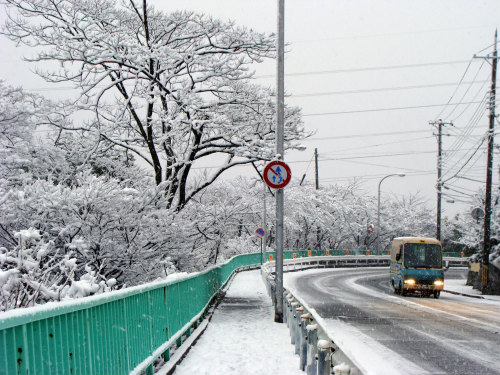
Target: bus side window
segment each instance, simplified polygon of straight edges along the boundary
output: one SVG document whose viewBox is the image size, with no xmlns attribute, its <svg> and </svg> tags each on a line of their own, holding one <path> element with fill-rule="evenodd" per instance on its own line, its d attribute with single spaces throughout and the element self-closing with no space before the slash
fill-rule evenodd
<svg viewBox="0 0 500 375">
<path fill-rule="evenodd" d="M 399 249 L 396 254 L 396 261 L 399 261 L 401 258 L 402 251 L 403 247 L 403 245 L 400 245 Z"/>
</svg>

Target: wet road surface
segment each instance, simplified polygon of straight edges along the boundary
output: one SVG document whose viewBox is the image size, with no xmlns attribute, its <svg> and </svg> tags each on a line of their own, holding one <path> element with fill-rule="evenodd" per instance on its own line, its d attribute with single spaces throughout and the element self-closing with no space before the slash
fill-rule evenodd
<svg viewBox="0 0 500 375">
<path fill-rule="evenodd" d="M 394 294 L 388 283 L 389 269 L 385 268 L 365 268 L 310 271 L 287 276 L 300 296 L 325 319 L 344 323 L 350 325 L 423 370 L 422 373 L 441 374 L 500 374 L 500 308 L 498 303 L 441 292 L 440 299 L 426 298 L 415 295 L 404 297 Z M 446 279 L 465 278 L 467 269 L 449 269 L 445 275 L 445 289 Z"/>
</svg>

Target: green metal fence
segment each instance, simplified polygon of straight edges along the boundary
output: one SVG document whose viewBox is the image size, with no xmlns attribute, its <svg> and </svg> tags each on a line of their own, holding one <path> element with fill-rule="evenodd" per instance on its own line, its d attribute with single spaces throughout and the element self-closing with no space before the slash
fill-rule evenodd
<svg viewBox="0 0 500 375">
<path fill-rule="evenodd" d="M 178 280 L 158 282 L 67 302 L 51 303 L 30 308 L 14 310 L 0 314 L 0 374 L 48 375 L 52 374 L 115 375 L 120 374 L 139 373 L 144 370 L 151 373 L 153 361 L 161 355 L 168 359 L 170 347 L 179 342 L 183 334 L 189 334 L 202 318 L 214 296 L 238 268 L 261 263 L 261 254 L 253 253 L 236 256 L 224 264 Z M 332 255 L 346 255 L 346 251 L 304 250 L 284 252 L 285 258 Z M 350 255 L 366 255 L 366 252 L 347 252 Z M 272 252 L 268 252 L 269 258 L 276 255 Z"/>
<path fill-rule="evenodd" d="M 103 374 L 127 374 L 147 369 L 154 359 L 154 353 L 163 347 L 165 351 L 185 332 L 197 323 L 197 317 L 202 317 L 210 301 L 238 267 L 260 263 L 260 254 L 244 254 L 233 258 L 225 264 L 177 281 L 154 283 L 68 302 L 52 303 L 31 308 L 10 311 L 0 315 L 0 374 L 44 374 Z"/>
</svg>

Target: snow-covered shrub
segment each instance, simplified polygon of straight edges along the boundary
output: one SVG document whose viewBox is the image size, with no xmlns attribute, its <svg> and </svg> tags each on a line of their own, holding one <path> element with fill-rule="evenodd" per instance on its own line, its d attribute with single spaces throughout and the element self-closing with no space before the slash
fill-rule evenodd
<svg viewBox="0 0 500 375">
<path fill-rule="evenodd" d="M 90 266 L 85 266 L 83 274 L 79 269 L 75 251 L 64 251 L 55 247 L 52 241 L 46 242 L 38 230 L 30 228 L 15 233 L 15 237 L 19 239 L 19 245 L 10 250 L 4 247 L 0 248 L 0 312 L 13 308 L 30 306 L 40 303 L 74 297 L 81 297 L 109 290 L 115 285 L 117 281 L 100 279 Z"/>
</svg>

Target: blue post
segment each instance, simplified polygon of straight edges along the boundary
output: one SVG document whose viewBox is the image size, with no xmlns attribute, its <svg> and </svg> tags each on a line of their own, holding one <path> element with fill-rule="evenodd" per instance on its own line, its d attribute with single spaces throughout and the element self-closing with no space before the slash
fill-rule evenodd
<svg viewBox="0 0 500 375">
<path fill-rule="evenodd" d="M 301 328 L 300 335 L 301 339 L 300 344 L 300 363 L 299 368 L 303 371 L 305 371 L 305 369 L 307 361 L 307 331 L 306 326 L 310 318 L 310 314 L 309 313 L 301 315 Z"/>
<path fill-rule="evenodd" d="M 296 320 L 294 326 L 295 324 L 295 354 L 300 355 L 301 341 L 302 341 L 301 328 L 302 325 L 301 316 L 304 310 L 301 306 L 296 309 Z"/>
<path fill-rule="evenodd" d="M 298 302 L 292 302 L 291 305 L 292 310 L 291 313 L 289 326 L 290 330 L 291 342 L 292 345 L 295 344 L 296 326 L 296 317 L 297 315 L 296 310 L 299 305 Z"/>
<path fill-rule="evenodd" d="M 317 362 L 316 358 L 317 352 L 317 344 L 318 340 L 317 329 L 318 328 L 317 324 L 310 324 L 305 328 L 307 329 L 308 345 L 307 362 L 306 369 L 307 375 L 317 375 Z"/>
<path fill-rule="evenodd" d="M 329 357 L 330 344 L 328 340 L 319 340 L 317 345 L 318 349 L 318 369 L 317 374 L 320 375 L 329 375 L 330 373 L 330 355 Z"/>
</svg>

